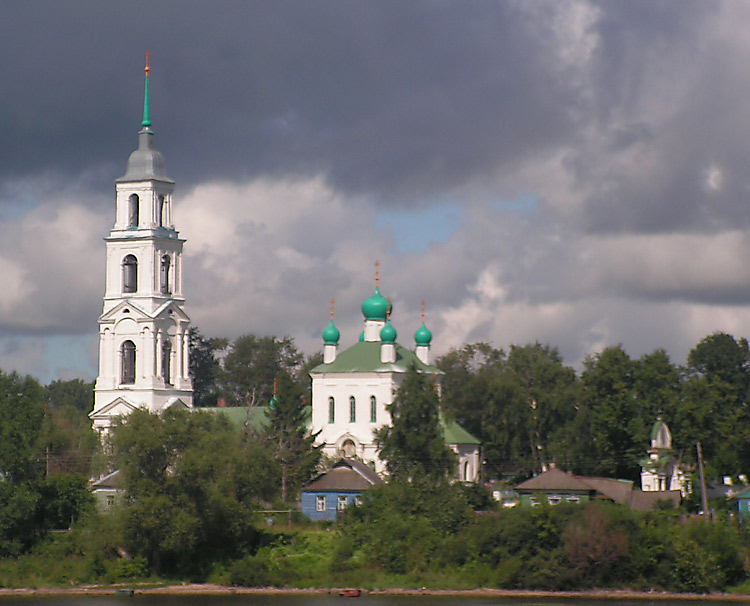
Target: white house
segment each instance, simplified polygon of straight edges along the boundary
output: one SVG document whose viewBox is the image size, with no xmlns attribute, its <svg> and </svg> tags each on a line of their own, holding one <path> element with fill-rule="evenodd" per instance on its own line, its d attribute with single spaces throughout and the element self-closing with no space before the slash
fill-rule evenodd
<svg viewBox="0 0 750 606">
<path fill-rule="evenodd" d="M 105 433 L 116 417 L 127 415 L 138 407 L 156 413 L 170 406 L 192 407 L 192 389 L 188 361 L 188 333 L 190 320 L 183 308 L 182 281 L 182 251 L 184 240 L 180 239 L 173 222 L 172 197 L 174 182 L 167 176 L 162 155 L 156 150 L 150 118 L 149 95 L 149 67 L 147 59 L 143 118 L 138 147 L 129 157 L 125 175 L 116 181 L 116 213 L 114 226 L 106 240 L 106 270 L 103 312 L 99 319 L 99 374 L 96 382 L 94 408 L 90 415 L 95 429 Z"/>
<path fill-rule="evenodd" d="M 339 353 L 340 333 L 334 323 L 332 310 L 330 323 L 323 333 L 324 347 L 324 362 L 311 370 L 312 384 L 312 413 L 311 432 L 318 432 L 318 443 L 322 444 L 324 454 L 333 457 L 355 457 L 374 465 L 378 473 L 385 472 L 385 464 L 378 456 L 374 432 L 391 421 L 387 407 L 391 402 L 406 373 L 413 364 L 419 372 L 434 375 L 439 391 L 442 372 L 430 361 L 430 347 L 432 335 L 425 325 L 423 312 L 422 323 L 415 335 L 415 347 L 413 351 L 396 343 L 397 333 L 391 322 L 392 305 L 380 292 L 377 275 L 375 293 L 363 303 L 364 329 L 357 343 Z M 458 462 L 457 479 L 469 482 L 478 481 L 480 468 L 479 441 L 455 423 L 442 423 L 446 442 L 457 455 Z"/>
</svg>

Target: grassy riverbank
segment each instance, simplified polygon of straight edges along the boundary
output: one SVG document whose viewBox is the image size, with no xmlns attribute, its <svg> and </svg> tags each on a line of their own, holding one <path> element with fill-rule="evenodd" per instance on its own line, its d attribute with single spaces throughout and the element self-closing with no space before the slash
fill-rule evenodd
<svg viewBox="0 0 750 606">
<path fill-rule="evenodd" d="M 696 599 L 703 598 L 750 601 L 750 583 L 743 580 L 733 585 L 697 591 L 671 592 L 663 585 L 647 583 L 648 579 L 642 576 L 637 584 L 628 585 L 610 580 L 608 585 L 577 587 L 531 588 L 509 584 L 520 582 L 508 574 L 507 557 L 496 566 L 475 556 L 466 557 L 468 539 L 443 543 L 437 547 L 452 552 L 453 562 L 435 557 L 433 551 L 422 567 L 396 573 L 377 563 L 366 543 L 358 546 L 350 542 L 352 528 L 361 533 L 356 525 L 343 531 L 336 527 L 302 526 L 267 529 L 263 546 L 241 560 L 218 562 L 201 579 L 152 577 L 143 558 L 130 558 L 113 548 L 105 527 L 94 525 L 63 534 L 52 535 L 26 556 L 0 560 L 0 595 L 110 594 L 123 587 L 133 588 L 137 593 L 197 594 L 274 593 L 338 593 L 338 587 L 358 587 L 370 594 L 405 594 L 496 596 L 552 596 L 661 599 Z M 543 515 L 551 512 L 537 511 L 534 518 L 545 531 L 544 543 L 548 560 L 560 559 L 553 542 L 555 525 L 562 527 L 559 521 Z M 549 583 L 571 582 L 567 572 L 558 568 L 563 576 L 559 579 L 550 579 L 549 570 L 539 566 L 540 558 L 529 558 L 526 565 L 536 567 L 533 574 Z M 486 541 L 492 538 L 490 531 L 498 519 L 474 528 L 474 536 Z M 647 546 L 651 555 L 669 562 L 667 545 Z M 703 558 L 718 565 L 719 557 L 704 549 L 701 554 L 692 552 L 693 561 Z M 517 533 L 522 530 L 522 519 L 507 520 Z M 635 564 L 622 558 L 621 565 L 632 568 Z M 646 523 L 654 525 L 655 518 L 651 516 Z M 714 527 L 701 528 L 704 533 Z M 694 548 L 695 542 L 683 546 Z M 509 536 L 502 541 L 509 545 Z"/>
</svg>

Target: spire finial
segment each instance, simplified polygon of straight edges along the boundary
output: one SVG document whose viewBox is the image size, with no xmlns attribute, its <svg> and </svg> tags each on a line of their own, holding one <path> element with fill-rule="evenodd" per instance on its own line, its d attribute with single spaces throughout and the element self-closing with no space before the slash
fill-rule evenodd
<svg viewBox="0 0 750 606">
<path fill-rule="evenodd" d="M 425 318 L 425 302 L 423 299 L 421 302 L 421 319 L 424 324 Z"/>
<path fill-rule="evenodd" d="M 273 397 L 276 398 L 278 394 L 278 378 L 274 378 Z"/>
<path fill-rule="evenodd" d="M 335 313 L 335 298 L 332 298 L 330 302 L 331 305 L 330 314 L 331 321 L 333 321 Z"/>
<path fill-rule="evenodd" d="M 142 127 L 149 130 L 151 126 L 150 115 L 150 99 L 149 88 L 150 66 L 150 52 L 146 52 L 145 79 L 144 106 Z"/>
<path fill-rule="evenodd" d="M 376 287 L 379 287 L 379 281 L 380 265 L 379 261 L 376 261 L 375 264 L 376 271 L 375 273 L 375 277 Z"/>
<path fill-rule="evenodd" d="M 392 302 L 390 298 L 388 298 L 387 301 L 388 301 L 387 312 L 387 318 L 389 322 L 391 318 L 392 306 Z"/>
</svg>

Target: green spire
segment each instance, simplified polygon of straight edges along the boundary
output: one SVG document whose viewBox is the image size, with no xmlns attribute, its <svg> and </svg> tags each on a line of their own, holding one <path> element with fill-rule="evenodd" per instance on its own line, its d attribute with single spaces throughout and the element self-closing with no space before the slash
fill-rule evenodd
<svg viewBox="0 0 750 606">
<path fill-rule="evenodd" d="M 150 52 L 146 52 L 145 80 L 144 106 L 142 127 L 149 130 L 151 126 L 150 113 L 150 104 L 149 83 L 150 61 Z"/>
</svg>

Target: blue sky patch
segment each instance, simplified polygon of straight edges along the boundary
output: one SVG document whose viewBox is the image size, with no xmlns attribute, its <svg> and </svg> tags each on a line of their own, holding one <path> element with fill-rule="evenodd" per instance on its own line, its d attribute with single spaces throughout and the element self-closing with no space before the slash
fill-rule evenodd
<svg viewBox="0 0 750 606">
<path fill-rule="evenodd" d="M 460 224 L 463 214 L 463 210 L 460 205 L 456 204 L 442 204 L 418 210 L 401 210 L 383 209 L 379 210 L 376 216 L 376 226 L 379 230 L 390 225 L 396 239 L 396 248 L 399 253 L 414 253 L 425 252 L 431 243 L 446 243 Z"/>
</svg>

